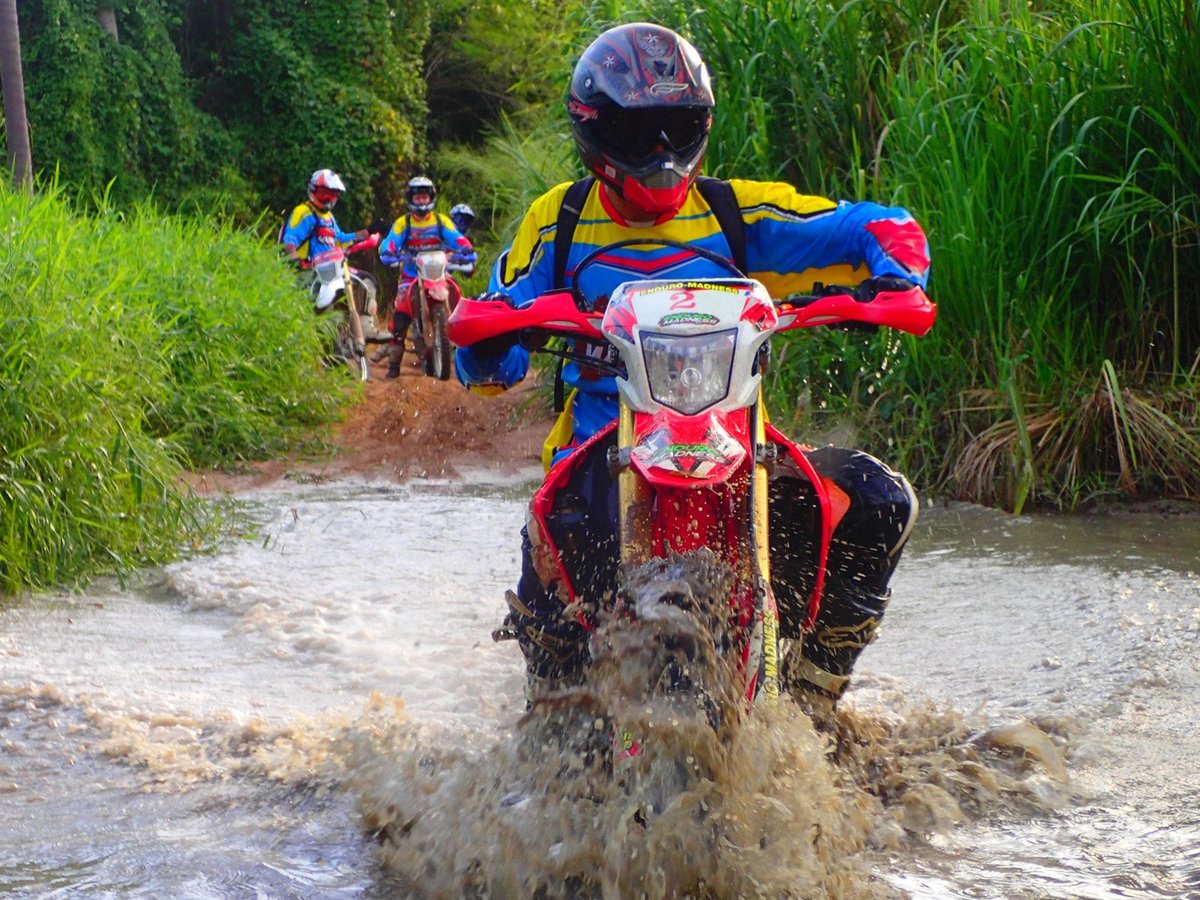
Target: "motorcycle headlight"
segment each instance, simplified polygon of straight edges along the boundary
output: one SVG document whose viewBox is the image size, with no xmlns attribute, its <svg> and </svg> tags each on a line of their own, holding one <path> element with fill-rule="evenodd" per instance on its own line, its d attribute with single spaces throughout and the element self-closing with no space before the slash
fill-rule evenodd
<svg viewBox="0 0 1200 900">
<path fill-rule="evenodd" d="M 319 280 L 326 283 L 335 279 L 340 273 L 341 263 L 337 261 L 321 262 L 316 267 L 316 272 Z"/>
<path fill-rule="evenodd" d="M 652 398 L 658 403 L 685 415 L 694 415 L 722 400 L 728 394 L 737 333 L 736 329 L 687 336 L 643 332 L 640 338 Z"/>
</svg>

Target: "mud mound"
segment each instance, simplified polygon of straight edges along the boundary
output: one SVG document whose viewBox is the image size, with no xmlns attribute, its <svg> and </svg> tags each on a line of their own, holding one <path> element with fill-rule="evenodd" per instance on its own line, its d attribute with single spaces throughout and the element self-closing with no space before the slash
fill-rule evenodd
<svg viewBox="0 0 1200 900">
<path fill-rule="evenodd" d="M 386 363 L 371 364 L 371 380 L 364 385 L 363 399 L 349 407 L 342 422 L 327 435 L 328 449 L 318 454 L 248 464 L 234 472 L 202 472 L 190 479 L 193 488 L 202 493 L 245 490 L 286 478 L 303 482 L 354 476 L 396 482 L 425 477 L 453 477 L 465 469 L 490 469 L 504 475 L 540 465 L 541 445 L 554 420 L 530 380 L 498 397 L 480 397 L 453 380 L 442 382 L 421 374 L 408 355 L 400 379 L 385 381 Z"/>
</svg>

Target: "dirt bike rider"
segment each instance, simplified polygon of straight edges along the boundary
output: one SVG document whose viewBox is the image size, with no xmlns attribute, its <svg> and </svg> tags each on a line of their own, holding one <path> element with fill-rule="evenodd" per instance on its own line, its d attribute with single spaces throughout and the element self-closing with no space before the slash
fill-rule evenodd
<svg viewBox="0 0 1200 900">
<path fill-rule="evenodd" d="M 696 179 L 707 148 L 714 102 L 707 69 L 695 47 L 666 27 L 637 22 L 606 30 L 585 50 L 573 73 L 567 105 L 578 150 L 595 179 L 581 205 L 564 272 L 569 272 L 596 247 L 638 237 L 671 239 L 699 246 L 732 260 L 732 244 Z M 770 487 L 772 580 L 781 614 L 781 636 L 794 641 L 782 674 L 788 691 L 822 723 L 828 725 L 859 653 L 874 636 L 890 595 L 888 584 L 917 514 L 917 502 L 906 479 L 866 453 L 826 446 L 808 454 L 844 512 L 834 529 L 823 602 L 813 630 L 801 633 L 814 556 L 804 538 L 818 505 L 808 481 L 778 465 Z M 788 184 L 736 180 L 730 183 L 736 204 L 730 203 L 745 240 L 745 269 L 776 297 L 811 291 L 815 284 L 864 284 L 857 296 L 870 300 L 873 286 L 925 284 L 929 260 L 925 235 L 905 210 L 868 203 L 842 203 L 800 194 Z M 522 530 L 523 570 L 506 624 L 521 645 L 533 689 L 576 682 L 587 660 L 586 635 L 574 618 L 565 618 L 549 572 L 539 578 L 527 531 Z M 509 249 L 498 258 L 488 290 L 518 306 L 555 288 L 556 223 L 571 185 L 559 184 L 530 207 Z M 606 296 L 620 283 L 631 279 L 729 277 L 729 273 L 702 257 L 681 262 L 679 248 L 630 247 L 585 270 L 583 296 Z M 575 392 L 554 432 L 560 434 L 552 465 L 617 416 L 615 381 L 568 362 L 562 376 Z M 615 541 L 615 487 L 602 446 L 569 483 L 563 521 L 581 522 L 583 532 Z M 459 349 L 455 361 L 461 382 L 487 393 L 511 386 L 526 376 L 530 355 L 513 334 Z M 593 591 L 612 590 L 612 584 L 588 586 Z"/>
<path fill-rule="evenodd" d="M 460 233 L 469 238 L 470 232 L 476 220 L 476 216 L 470 206 L 465 203 L 460 203 L 451 208 L 449 215 L 451 220 Z M 451 268 L 463 273 L 465 277 L 472 277 L 475 272 L 475 260 L 468 263 L 459 263 Z"/>
<path fill-rule="evenodd" d="M 327 250 L 366 239 L 370 233 L 366 228 L 351 233 L 342 231 L 338 225 L 332 211 L 346 188 L 340 176 L 331 169 L 319 169 L 310 176 L 307 187 L 307 200 L 294 208 L 281 229 L 279 239 L 288 258 L 298 264 L 301 269 L 308 269 L 312 258 Z M 368 316 L 375 316 L 377 301 L 372 294 L 365 298 L 364 308 L 359 311 Z"/>
<path fill-rule="evenodd" d="M 432 180 L 424 176 L 416 176 L 406 184 L 407 213 L 396 221 L 379 246 L 380 259 L 386 266 L 400 266 L 401 270 L 392 322 L 393 338 L 388 347 L 388 367 L 386 379 L 398 378 L 408 329 L 413 319 L 409 289 L 418 274 L 415 259 L 416 254 L 423 250 L 445 249 L 456 254 L 459 262 L 474 263 L 476 257 L 471 243 L 446 216 L 434 211 L 437 192 Z"/>
</svg>

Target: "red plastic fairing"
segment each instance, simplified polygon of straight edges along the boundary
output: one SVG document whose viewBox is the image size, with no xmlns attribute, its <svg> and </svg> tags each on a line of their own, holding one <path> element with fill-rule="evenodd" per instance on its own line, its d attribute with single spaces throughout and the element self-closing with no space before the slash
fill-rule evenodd
<svg viewBox="0 0 1200 900">
<path fill-rule="evenodd" d="M 571 293 L 566 291 L 542 295 L 527 306 L 514 308 L 504 301 L 464 298 L 458 304 L 448 323 L 448 335 L 452 343 L 460 347 L 466 347 L 479 341 L 527 328 L 533 328 L 570 335 L 601 338 L 599 314 L 581 312 L 577 307 Z"/>
<path fill-rule="evenodd" d="M 730 412 L 705 412 L 695 416 L 685 416 L 669 411 L 654 413 L 635 413 L 632 465 L 651 485 L 675 488 L 698 488 L 719 484 L 728 480 L 750 454 L 751 439 L 748 410 L 743 409 Z"/>
<path fill-rule="evenodd" d="M 537 528 L 537 534 L 530 533 L 535 567 L 541 577 L 545 571 L 556 571 L 571 602 L 578 599 L 576 590 L 563 564 L 561 555 L 551 536 L 547 523 L 547 518 L 553 508 L 553 501 L 556 494 L 567 482 L 571 473 L 591 447 L 616 430 L 617 424 L 614 420 L 578 447 L 575 452 L 551 468 L 547 476 L 530 501 L 530 528 Z M 592 631 L 593 625 L 580 612 L 579 620 L 585 628 Z M 459 307 L 470 301 L 464 298 Z"/>
<path fill-rule="evenodd" d="M 765 427 L 767 439 L 784 446 L 789 456 L 808 478 L 812 485 L 819 505 L 820 517 L 819 555 L 813 590 L 809 600 L 807 615 L 803 627 L 806 631 L 814 625 L 819 609 L 826 572 L 832 528 L 832 518 L 831 503 L 827 487 L 801 449 L 768 422 Z"/>
<path fill-rule="evenodd" d="M 801 327 L 835 324 L 848 321 L 879 325 L 922 336 L 930 330 L 936 318 L 936 307 L 921 288 L 915 286 L 905 291 L 882 291 L 870 302 L 864 303 L 847 294 L 833 295 L 802 305 L 795 305 L 784 302 L 779 305 L 780 331 Z"/>
<path fill-rule="evenodd" d="M 353 254 L 364 250 L 373 249 L 378 246 L 382 239 L 382 235 L 377 233 L 370 233 L 366 239 L 351 245 L 345 250 L 347 254 Z"/>
<path fill-rule="evenodd" d="M 312 257 L 311 262 L 314 265 L 332 261 L 341 261 L 345 256 L 345 252 L 339 247 L 333 247 L 319 253 Z"/>
</svg>

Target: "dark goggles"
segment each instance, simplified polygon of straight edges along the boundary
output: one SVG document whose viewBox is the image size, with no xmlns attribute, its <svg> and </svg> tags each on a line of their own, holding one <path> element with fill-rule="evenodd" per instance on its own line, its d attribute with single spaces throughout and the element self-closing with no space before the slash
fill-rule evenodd
<svg viewBox="0 0 1200 900">
<path fill-rule="evenodd" d="M 587 125 L 597 142 L 615 151 L 622 157 L 634 162 L 647 159 L 661 150 L 669 150 L 684 156 L 708 135 L 711 110 L 704 107 L 631 108 L 608 107 L 600 110 L 598 118 Z"/>
</svg>

